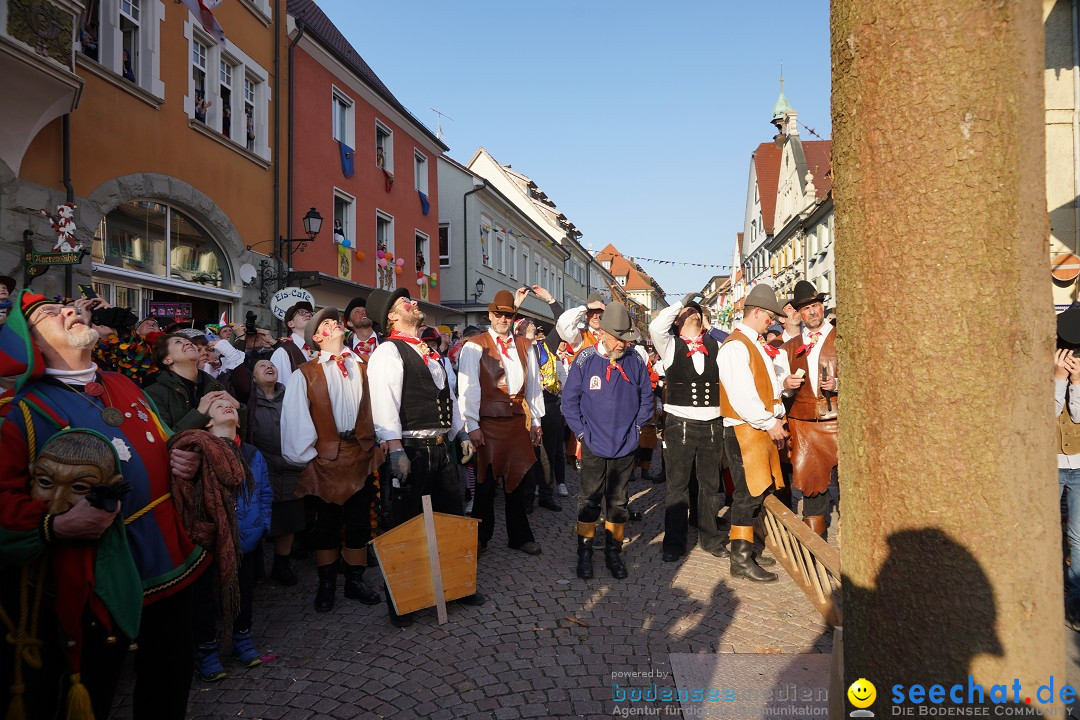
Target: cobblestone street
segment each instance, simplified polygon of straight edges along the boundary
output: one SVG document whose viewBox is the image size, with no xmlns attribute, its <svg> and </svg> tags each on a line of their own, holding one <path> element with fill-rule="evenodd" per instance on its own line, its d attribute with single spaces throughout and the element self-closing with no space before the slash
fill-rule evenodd
<svg viewBox="0 0 1080 720">
<path fill-rule="evenodd" d="M 781 569 L 779 582 L 765 585 L 729 578 L 727 563 L 696 548 L 680 565 L 661 562 L 664 485 L 639 480 L 631 481 L 631 507 L 645 514 L 641 522 L 628 524 L 624 556 L 631 575 L 623 582 L 611 579 L 598 548 L 593 561 L 597 577 L 587 582 L 574 577 L 577 475 L 568 467 L 569 498 L 561 498 L 561 513 L 537 508 L 530 518 L 543 554 L 534 558 L 505 547 L 505 526 L 499 526 L 488 551 L 479 559 L 478 588 L 489 600 L 482 608 L 448 605 L 449 622 L 440 628 L 433 609 L 421 612 L 412 628 L 396 629 L 388 622 L 385 605 L 368 607 L 339 595 L 333 611 L 323 614 L 312 610 L 316 571 L 309 562 L 297 563 L 301 584 L 287 589 L 265 580 L 256 588 L 255 633 L 261 652 L 278 658 L 250 670 L 225 662 L 230 676 L 217 684 L 194 682 L 189 713 L 190 718 L 461 718 L 604 717 L 612 715 L 612 681 L 624 686 L 673 685 L 668 653 L 829 653 L 832 635 L 804 595 Z M 115 718 L 130 717 L 130 696 L 118 701 Z M 656 671 L 653 678 L 611 674 Z M 678 717 L 677 704 L 664 712 Z"/>
</svg>

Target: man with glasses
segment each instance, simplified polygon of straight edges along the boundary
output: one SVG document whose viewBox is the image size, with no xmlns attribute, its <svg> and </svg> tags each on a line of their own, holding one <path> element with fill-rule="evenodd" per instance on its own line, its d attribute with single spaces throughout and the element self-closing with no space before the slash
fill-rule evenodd
<svg viewBox="0 0 1080 720">
<path fill-rule="evenodd" d="M 285 316 L 285 322 L 291 333 L 289 337 L 282 341 L 272 355 L 271 359 L 278 371 L 278 376 L 283 384 L 287 384 L 293 373 L 301 365 L 316 356 L 318 351 L 309 346 L 305 339 L 305 331 L 313 316 L 313 307 L 308 301 L 300 301 L 291 306 Z"/>
<path fill-rule="evenodd" d="M 191 623 L 191 584 L 206 567 L 206 555 L 183 531 L 170 497 L 170 476 L 189 481 L 199 469 L 199 454 L 167 450 L 168 432 L 143 392 L 128 377 L 98 370 L 90 353 L 99 339 L 88 314 L 24 290 L 0 336 L 0 375 L 16 377 L 14 389 L 0 405 L 0 497 L 0 605 L 32 643 L 40 638 L 40 665 L 27 663 L 25 651 L 7 643 L 0 651 L 0 688 L 19 693 L 28 717 L 57 717 L 69 690 L 78 684 L 87 688 L 96 718 L 108 717 L 124 659 L 132 642 L 138 641 L 134 711 L 136 717 L 184 718 L 194 667 L 194 644 Z M 56 474 L 42 474 L 39 452 L 49 439 L 66 428 L 90 430 L 103 436 L 115 449 L 123 479 L 130 487 L 111 511 L 93 485 L 67 510 L 54 515 L 31 495 L 31 482 L 58 481 Z M 68 477 L 73 488 L 88 472 Z M 36 626 L 26 621 L 40 612 Z M 34 575 L 43 585 L 29 584 Z"/>
<path fill-rule="evenodd" d="M 691 293 L 678 302 L 658 313 L 648 327 L 666 379 L 664 406 L 665 413 L 663 463 L 667 480 L 664 540 L 662 544 L 662 557 L 665 562 L 677 562 L 688 550 L 688 514 L 692 509 L 690 498 L 691 475 L 695 473 L 698 481 L 696 522 L 700 547 L 718 557 L 727 557 L 726 541 L 718 529 L 717 516 L 723 503 L 721 472 L 723 452 L 718 359 L 719 343 L 705 332 L 702 308 L 694 299 L 699 294 Z"/>
<path fill-rule="evenodd" d="M 785 408 L 781 398 L 781 385 L 774 369 L 773 360 L 780 351 L 764 343 L 764 331 L 785 313 L 771 286 L 758 283 L 746 297 L 744 314 L 720 349 L 718 359 L 720 378 L 720 408 L 723 415 L 723 444 L 734 486 L 730 534 L 730 575 L 760 582 L 777 581 L 777 574 L 764 570 L 761 564 L 776 564 L 772 558 L 756 558 L 754 551 L 754 523 L 768 488 L 783 486 L 778 447 L 789 437 L 784 425 Z"/>
<path fill-rule="evenodd" d="M 469 437 L 477 450 L 477 489 L 472 516 L 480 518 L 480 550 L 485 550 L 494 532 L 494 486 L 496 477 L 503 477 L 506 496 L 506 520 L 509 546 L 531 555 L 539 555 L 543 550 L 535 541 L 526 512 L 528 484 L 521 482 L 537 460 L 533 448 L 541 442 L 541 423 L 545 412 L 536 353 L 530 351 L 525 338 L 514 338 L 510 332 L 516 312 L 514 297 L 508 290 L 499 290 L 489 307 L 490 330 L 469 339 L 462 348 L 459 360 L 459 403 Z M 531 413 L 531 428 L 526 428 L 524 403 Z"/>
</svg>

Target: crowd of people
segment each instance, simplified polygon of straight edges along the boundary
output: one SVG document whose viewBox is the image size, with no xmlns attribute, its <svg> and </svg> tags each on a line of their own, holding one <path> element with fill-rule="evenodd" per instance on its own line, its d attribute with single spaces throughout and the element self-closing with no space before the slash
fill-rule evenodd
<svg viewBox="0 0 1080 720">
<path fill-rule="evenodd" d="M 345 599 L 387 606 L 388 623 L 403 628 L 414 623 L 371 572 L 370 539 L 419 515 L 426 495 L 435 511 L 478 518 L 477 554 L 483 554 L 497 534 L 495 494 L 503 497 L 506 544 L 530 557 L 544 552 L 529 523 L 535 507 L 558 512 L 567 496 L 566 465 L 579 469 L 576 576 L 593 578 L 593 547 L 603 547 L 604 565 L 614 580 L 629 576 L 623 553 L 626 524 L 642 518 L 630 508 L 628 486 L 634 471 L 666 487 L 662 560 L 678 563 L 689 550 L 691 525 L 703 550 L 728 561 L 731 576 L 766 582 L 777 578 L 761 548 L 760 508 L 765 495 L 789 484 L 810 528 L 824 537 L 836 489 L 837 374 L 834 330 L 814 285 L 801 281 L 791 299 L 779 300 L 765 284 L 749 292 L 742 320 L 727 334 L 713 327 L 694 294 L 655 314 L 643 338 L 625 306 L 592 295 L 584 306 L 565 309 L 541 286 L 499 291 L 488 307 L 488 328 L 432 326 L 407 290 L 374 290 L 340 310 L 298 301 L 284 315 L 284 339 L 254 325 L 189 327 L 91 299 L 45 298 L 0 277 L 0 309 L 10 313 L 0 330 L 0 438 L 6 459 L 0 472 L 0 613 L 9 642 L 0 653 L 0 696 L 13 717 L 50 717 L 66 706 L 70 717 L 107 717 L 126 654 L 136 649 L 135 716 L 183 717 L 193 676 L 212 682 L 226 676 L 222 647 L 247 668 L 262 662 L 252 596 L 260 573 L 285 587 L 299 583 L 293 561 L 311 554 L 318 573 L 312 603 L 318 613 L 335 607 L 339 574 Z M 549 304 L 554 324 L 523 317 L 518 310 L 530 293 Z M 653 450 L 663 444 L 662 469 L 653 474 Z M 481 606 L 487 599 L 478 591 L 458 601 Z M 269 572 L 263 568 L 263 546 L 273 550 Z"/>
</svg>

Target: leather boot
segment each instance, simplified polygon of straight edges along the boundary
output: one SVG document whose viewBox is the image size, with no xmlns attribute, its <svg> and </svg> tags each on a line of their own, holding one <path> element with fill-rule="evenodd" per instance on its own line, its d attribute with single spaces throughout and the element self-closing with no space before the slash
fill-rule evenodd
<svg viewBox="0 0 1080 720">
<path fill-rule="evenodd" d="M 622 538 L 621 540 L 623 524 L 612 524 L 617 530 L 614 534 L 611 529 L 605 529 L 605 546 L 604 550 L 605 564 L 611 573 L 612 577 L 616 579 L 623 579 L 627 577 L 628 573 L 626 568 L 621 558 Z"/>
<path fill-rule="evenodd" d="M 814 532 L 827 541 L 827 530 L 825 517 L 819 515 L 817 516 L 810 516 L 804 517 L 803 522 Z"/>
<path fill-rule="evenodd" d="M 328 612 L 333 608 L 336 589 L 336 578 L 337 574 L 336 563 L 317 567 L 319 581 L 314 604 L 316 612 Z"/>
<path fill-rule="evenodd" d="M 733 577 L 744 577 L 757 582 L 772 582 L 778 579 L 776 574 L 763 569 L 755 562 L 752 543 L 746 540 L 738 539 L 732 539 L 730 543 L 730 572 Z"/>
<path fill-rule="evenodd" d="M 361 565 L 351 565 L 343 562 L 345 579 L 344 594 L 346 598 L 358 600 L 364 604 L 371 605 L 377 605 L 383 600 L 378 592 L 373 590 L 365 585 L 361 579 L 367 566 Z"/>
<path fill-rule="evenodd" d="M 578 578 L 589 579 L 593 578 L 593 571 L 592 562 L 593 552 L 592 539 L 578 534 L 577 553 L 578 559 L 576 573 Z"/>
</svg>

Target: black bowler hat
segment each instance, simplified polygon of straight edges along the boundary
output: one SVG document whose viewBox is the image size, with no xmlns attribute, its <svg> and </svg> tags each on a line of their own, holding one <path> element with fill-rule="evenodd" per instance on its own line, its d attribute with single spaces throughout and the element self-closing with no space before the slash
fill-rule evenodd
<svg viewBox="0 0 1080 720">
<path fill-rule="evenodd" d="M 826 294 L 818 291 L 816 287 L 810 282 L 805 280 L 801 280 L 796 283 L 793 296 L 789 302 L 797 310 L 806 305 L 816 302 L 825 302 Z"/>
<path fill-rule="evenodd" d="M 1060 342 L 1070 346 L 1076 346 L 1080 345 L 1080 304 L 1073 304 L 1070 308 L 1057 315 L 1057 334 Z"/>
</svg>

